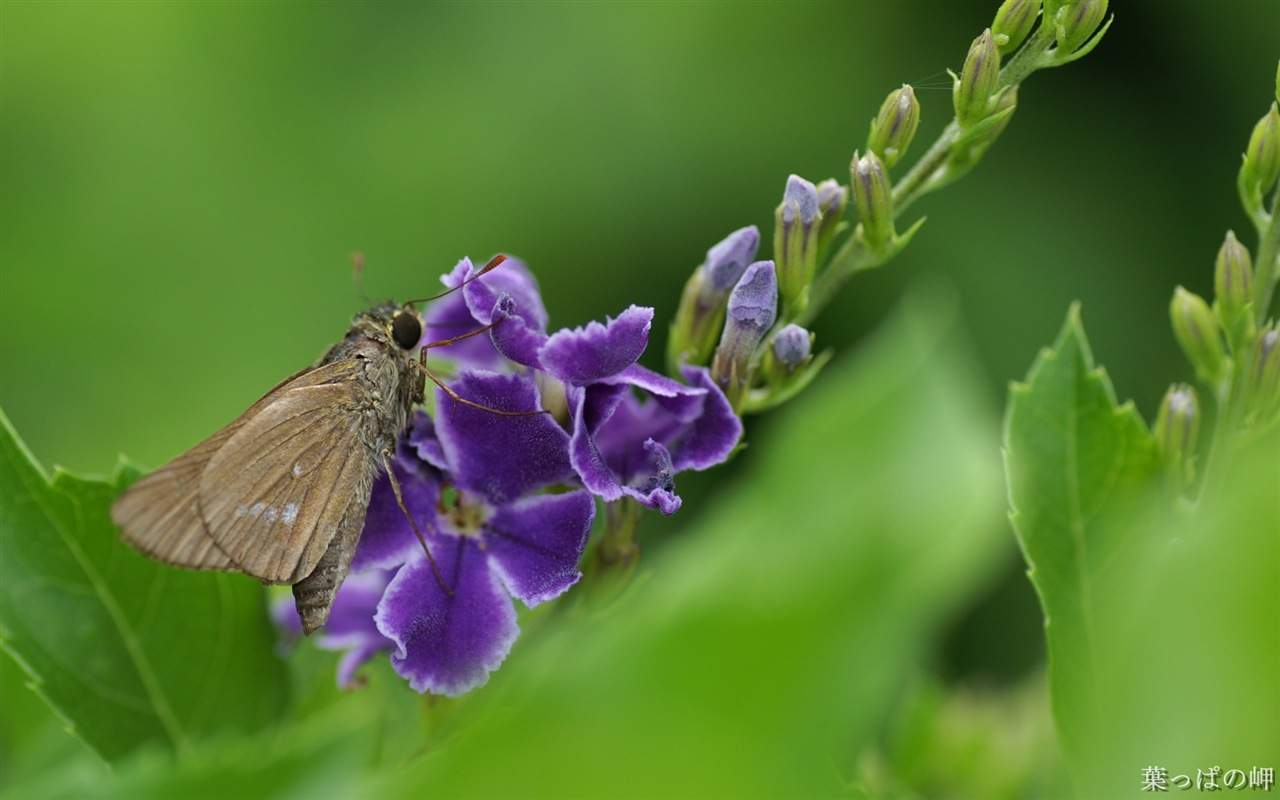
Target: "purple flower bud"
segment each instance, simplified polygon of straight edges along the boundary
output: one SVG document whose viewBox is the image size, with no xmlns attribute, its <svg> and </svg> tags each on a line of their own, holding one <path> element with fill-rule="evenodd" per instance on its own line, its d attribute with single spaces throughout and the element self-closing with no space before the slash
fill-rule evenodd
<svg viewBox="0 0 1280 800">
<path fill-rule="evenodd" d="M 848 202 L 848 188 L 840 184 L 834 179 L 827 179 L 817 185 L 819 204 L 822 217 L 818 227 L 817 250 L 819 254 L 824 251 L 827 245 L 843 226 L 843 218 Z"/>
<path fill-rule="evenodd" d="M 727 294 L 737 282 L 755 257 L 759 242 L 759 232 L 757 227 L 753 225 L 736 230 L 708 250 L 703 268 L 706 272 L 705 290 L 717 294 Z"/>
<path fill-rule="evenodd" d="M 747 226 L 733 232 L 709 249 L 702 265 L 694 271 L 685 285 L 668 340 L 668 363 L 672 372 L 677 373 L 681 365 L 705 365 L 711 356 L 723 323 L 726 302 L 730 291 L 755 257 L 759 243 L 759 232 L 757 226 Z"/>
<path fill-rule="evenodd" d="M 818 246 L 818 224 L 822 214 L 818 190 L 812 183 L 796 175 L 791 175 L 788 179 L 782 202 L 775 212 L 774 254 L 777 267 L 777 277 L 783 299 L 793 315 L 807 304 L 808 290 L 815 271 Z"/>
<path fill-rule="evenodd" d="M 812 225 L 819 213 L 819 196 L 816 188 L 812 182 L 794 174 L 789 176 L 784 193 L 781 209 L 784 222 L 789 224 L 798 219 L 805 226 Z"/>
<path fill-rule="evenodd" d="M 753 357 L 758 346 L 777 318 L 778 287 L 774 261 L 760 261 L 750 265 L 730 295 L 724 329 L 713 362 L 712 374 L 736 409 L 750 385 Z"/>
<path fill-rule="evenodd" d="M 775 337 L 773 343 L 773 353 L 778 362 L 786 369 L 792 370 L 801 365 L 809 356 L 811 348 L 811 335 L 808 331 L 796 324 L 787 324 Z"/>
<path fill-rule="evenodd" d="M 749 330 L 760 338 L 771 327 L 776 319 L 778 292 L 774 261 L 759 261 L 750 265 L 730 295 L 725 332 L 729 333 L 733 329 Z"/>
</svg>

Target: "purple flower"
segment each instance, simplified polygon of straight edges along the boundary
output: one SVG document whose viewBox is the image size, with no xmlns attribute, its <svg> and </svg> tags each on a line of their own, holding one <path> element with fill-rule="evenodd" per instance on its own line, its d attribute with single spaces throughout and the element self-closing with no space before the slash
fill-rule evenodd
<svg viewBox="0 0 1280 800">
<path fill-rule="evenodd" d="M 456 696 L 482 684 L 507 655 L 518 633 L 511 595 L 532 607 L 560 595 L 581 578 L 578 566 L 594 516 L 594 502 L 585 490 L 543 495 L 536 490 L 572 479 L 567 450 L 568 436 L 549 415 L 503 416 L 457 403 L 440 391 L 434 438 L 425 415 L 418 415 L 408 440 L 417 452 L 444 465 L 437 502 L 420 505 L 406 494 L 406 504 L 422 526 L 439 573 L 418 548 L 397 572 L 377 608 L 376 627 L 394 646 L 392 665 L 415 689 Z M 526 376 L 471 372 L 463 374 L 451 387 L 463 398 L 499 411 L 537 410 L 539 401 L 533 381 Z M 409 481 L 431 482 L 429 475 L 415 471 Z"/>
<path fill-rule="evenodd" d="M 674 474 L 687 469 L 701 470 L 725 461 L 742 435 L 741 423 L 704 368 L 683 367 L 683 376 L 691 385 L 685 385 L 634 363 L 646 349 L 653 310 L 632 306 L 614 319 L 552 334 L 539 353 L 542 368 L 566 384 L 568 404 L 573 420 L 570 461 L 586 489 L 610 502 L 627 496 L 669 515 L 682 505 L 674 487 Z"/>
<path fill-rule="evenodd" d="M 500 322 L 488 336 L 478 336 L 432 351 L 432 355 L 448 358 L 465 367 L 497 369 L 503 366 L 503 356 L 526 366 L 546 337 L 547 313 L 540 296 L 537 282 L 524 263 L 509 257 L 501 266 L 468 284 L 464 288 L 433 303 L 425 313 L 424 343 L 456 337 L 496 321 Z M 440 279 L 447 289 L 457 286 L 479 271 L 468 258 L 463 258 L 452 271 Z"/>
<path fill-rule="evenodd" d="M 513 597 L 531 608 L 559 596 L 582 578 L 578 567 L 594 517 L 594 494 L 612 502 L 627 496 L 669 515 L 680 507 L 673 476 L 686 469 L 701 470 L 724 461 L 741 439 L 742 424 L 706 368 L 682 367 L 683 383 L 639 366 L 655 312 L 633 305 L 616 317 L 547 335 L 547 315 L 533 277 L 521 263 L 511 260 L 434 304 L 426 313 L 424 342 L 453 338 L 487 325 L 490 332 L 434 351 L 466 368 L 450 389 L 480 408 L 460 403 L 438 390 L 436 419 L 418 411 L 398 444 L 392 467 L 407 507 L 430 551 L 430 559 L 399 507 L 386 475 L 375 483 L 351 574 L 339 591 L 330 621 L 319 640 L 322 647 L 345 650 L 338 680 L 349 685 L 358 666 L 380 651 L 390 651 L 393 667 L 418 691 L 457 695 L 483 684 L 504 660 L 519 633 Z M 734 252 L 721 254 L 727 260 L 750 258 L 758 238 L 753 228 L 739 233 Z M 568 416 L 569 432 L 551 414 L 503 415 L 492 411 L 540 411 L 544 398 Z M 442 280 L 456 287 L 478 272 L 467 258 Z M 297 628 L 291 616 L 283 626 Z"/>
<path fill-rule="evenodd" d="M 351 688 L 357 685 L 356 670 L 379 652 L 390 650 L 392 645 L 378 630 L 374 623 L 374 613 L 395 571 L 375 569 L 350 575 L 340 588 L 324 631 L 315 641 L 321 649 L 344 651 L 337 668 L 337 682 L 341 688 Z M 272 616 L 280 627 L 292 637 L 301 636 L 301 627 L 292 597 L 282 597 L 272 605 Z"/>
<path fill-rule="evenodd" d="M 400 511 L 385 475 L 374 486 L 365 528 L 352 566 L 366 571 L 352 573 L 339 592 L 332 618 L 321 637 L 321 646 L 345 650 L 339 680 L 346 685 L 355 668 L 380 650 L 390 650 L 393 667 L 418 691 L 457 696 L 483 684 L 505 658 L 518 635 L 513 597 L 532 607 L 559 596 L 582 577 L 578 567 L 595 513 L 591 494 L 581 489 L 546 494 L 540 490 L 575 479 L 568 455 L 569 436 L 549 415 L 503 416 L 457 403 L 440 391 L 436 422 L 418 411 L 406 436 L 402 437 L 393 466 L 409 509 L 433 554 L 434 569 Z M 451 387 L 463 398 L 499 411 L 537 410 L 539 401 L 533 380 L 527 376 L 465 371 Z"/>
</svg>

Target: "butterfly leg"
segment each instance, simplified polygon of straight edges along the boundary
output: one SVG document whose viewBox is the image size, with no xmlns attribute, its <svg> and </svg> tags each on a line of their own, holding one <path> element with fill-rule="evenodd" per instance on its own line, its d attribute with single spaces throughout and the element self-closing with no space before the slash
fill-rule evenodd
<svg viewBox="0 0 1280 800">
<path fill-rule="evenodd" d="M 459 395 L 428 367 L 426 356 L 426 350 L 419 350 L 419 363 L 426 377 L 434 383 L 454 401 L 464 405 L 501 416 L 531 416 L 539 414 L 550 414 L 548 410 L 543 409 L 524 411 L 510 411 L 493 408 L 464 398 Z"/>
<path fill-rule="evenodd" d="M 419 541 L 429 563 L 435 578 L 443 591 L 449 596 L 453 596 L 453 590 L 445 581 L 426 541 L 417 524 L 415 519 L 404 502 L 401 486 L 392 467 L 389 457 L 390 451 L 385 449 L 381 455 L 383 466 L 388 477 L 397 505 L 408 522 L 411 529 Z"/>
</svg>

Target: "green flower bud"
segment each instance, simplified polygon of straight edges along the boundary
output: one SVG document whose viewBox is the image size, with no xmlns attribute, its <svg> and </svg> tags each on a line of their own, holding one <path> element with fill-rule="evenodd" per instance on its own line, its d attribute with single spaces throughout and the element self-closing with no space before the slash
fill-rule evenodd
<svg viewBox="0 0 1280 800">
<path fill-rule="evenodd" d="M 1239 323 L 1247 317 L 1252 320 L 1251 306 L 1253 285 L 1253 271 L 1250 253 L 1237 239 L 1232 231 L 1228 231 L 1215 260 L 1215 307 L 1224 326 L 1229 332 L 1234 331 Z"/>
<path fill-rule="evenodd" d="M 1258 122 L 1252 132 L 1246 152 L 1242 169 L 1242 175 L 1245 182 L 1265 194 L 1280 176 L 1280 112 L 1274 102 L 1267 114 Z"/>
<path fill-rule="evenodd" d="M 811 182 L 793 174 L 788 178 L 783 199 L 775 213 L 774 251 L 779 288 L 789 315 L 795 315 L 807 305 L 809 289 L 815 271 L 818 247 L 818 232 L 822 215 L 817 188 Z"/>
<path fill-rule="evenodd" d="M 1192 481 L 1193 475 L 1193 465 L 1201 417 L 1198 398 L 1194 389 L 1186 384 L 1175 384 L 1168 389 L 1161 402 L 1154 429 L 1154 436 L 1158 450 L 1168 466 L 1182 477 L 1184 486 Z"/>
<path fill-rule="evenodd" d="M 982 120 L 988 113 L 990 106 L 989 100 L 998 85 L 1000 62 L 1001 60 L 989 28 L 973 41 L 966 57 L 960 77 L 954 81 L 953 96 L 956 117 L 962 127 L 968 127 Z"/>
<path fill-rule="evenodd" d="M 920 117 L 920 105 L 911 86 L 905 83 L 901 88 L 890 93 L 882 104 L 878 114 L 872 121 L 867 142 L 867 149 L 877 154 L 888 168 L 892 168 L 905 154 L 916 132 Z"/>
<path fill-rule="evenodd" d="M 1007 55 L 1017 50 L 1030 32 L 1041 9 L 1041 0 L 1005 0 L 998 9 L 991 27 L 993 37 L 1001 55 Z"/>
<path fill-rule="evenodd" d="M 1057 21 L 1056 35 L 1057 44 L 1063 54 L 1070 54 L 1087 41 L 1105 17 L 1108 6 L 1107 0 L 1076 0 L 1064 8 Z"/>
<path fill-rule="evenodd" d="M 822 253 L 835 234 L 844 226 L 843 217 L 848 204 L 848 189 L 840 184 L 834 179 L 827 179 L 817 185 L 819 208 L 821 214 L 817 238 L 817 252 Z"/>
<path fill-rule="evenodd" d="M 1252 357 L 1248 379 L 1246 408 L 1249 415 L 1255 423 L 1263 425 L 1272 420 L 1280 410 L 1280 331 L 1274 323 L 1262 331 L 1256 341 Z"/>
<path fill-rule="evenodd" d="M 856 153 L 851 169 L 852 190 L 856 207 L 861 221 L 863 238 L 873 251 L 879 251 L 894 237 L 892 188 L 883 164 L 874 152 L 869 152 L 859 158 Z"/>
<path fill-rule="evenodd" d="M 1175 291 L 1170 307 L 1170 314 L 1174 335 L 1189 361 L 1203 380 L 1216 383 L 1222 372 L 1224 354 L 1217 323 L 1208 305 L 1201 297 L 1179 286 Z"/>
</svg>

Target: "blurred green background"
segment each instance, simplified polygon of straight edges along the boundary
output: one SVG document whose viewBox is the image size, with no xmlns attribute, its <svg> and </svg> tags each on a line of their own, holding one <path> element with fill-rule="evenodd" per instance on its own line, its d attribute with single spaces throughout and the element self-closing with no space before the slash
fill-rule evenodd
<svg viewBox="0 0 1280 800">
<path fill-rule="evenodd" d="M 535 267 L 555 326 L 580 323 L 635 303 L 657 306 L 659 323 L 648 358 L 655 367 L 680 287 L 707 247 L 733 228 L 753 222 L 767 232 L 787 174 L 841 178 L 884 94 L 905 80 L 915 84 L 924 109 L 916 155 L 951 115 L 945 67 L 955 68 L 997 4 L 988 0 L 751 4 L 610 3 L 401 5 L 0 3 L 0 364 L 0 402 L 39 459 L 83 471 L 107 472 L 122 451 L 142 464 L 159 464 L 231 418 L 277 380 L 318 356 L 358 307 L 348 254 L 367 254 L 366 287 L 373 297 L 426 295 L 458 257 L 515 252 Z M 1264 0 L 1147 2 L 1112 2 L 1118 20 L 1100 49 L 1070 68 L 1035 75 L 1023 89 L 1014 123 L 972 176 L 919 204 L 930 223 L 892 267 L 857 278 L 817 325 L 820 343 L 851 351 L 922 275 L 954 285 L 994 421 L 1008 380 L 1022 376 L 1037 349 L 1051 339 L 1070 300 L 1080 298 L 1097 356 L 1148 418 L 1168 382 L 1189 377 L 1167 328 L 1166 305 L 1175 283 L 1209 293 L 1212 259 L 1226 227 L 1247 228 L 1233 191 L 1239 154 L 1271 91 L 1280 32 L 1280 4 Z M 954 608 L 941 670 L 968 684 L 1002 683 L 1029 672 L 1041 658 L 1040 617 L 1008 532 L 1004 560 L 975 606 Z M 656 530 L 686 524 L 724 478 L 714 473 L 686 482 L 687 512 Z"/>
</svg>

